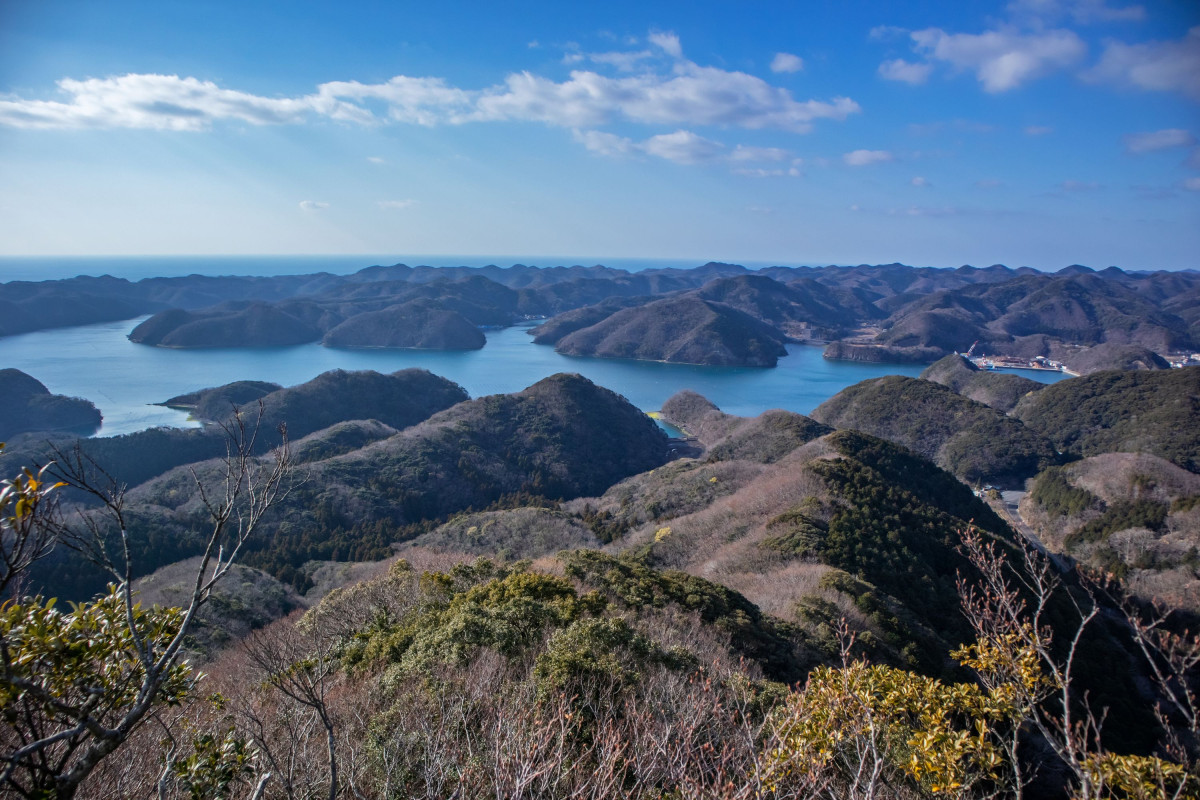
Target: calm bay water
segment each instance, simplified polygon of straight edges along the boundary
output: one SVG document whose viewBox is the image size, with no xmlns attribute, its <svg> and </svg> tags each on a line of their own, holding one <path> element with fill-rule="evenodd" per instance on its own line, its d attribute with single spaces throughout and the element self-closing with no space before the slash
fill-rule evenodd
<svg viewBox="0 0 1200 800">
<path fill-rule="evenodd" d="M 866 379 L 889 374 L 919 375 L 920 365 L 861 364 L 825 360 L 819 347 L 788 345 L 789 354 L 774 368 L 703 367 L 647 362 L 577 358 L 560 355 L 548 346 L 534 344 L 523 326 L 488 331 L 484 349 L 467 352 L 332 349 L 313 344 L 289 347 L 188 350 L 161 349 L 132 343 L 125 337 L 142 319 L 0 337 L 0 368 L 15 367 L 39 379 L 54 393 L 88 398 L 101 409 L 105 421 L 99 435 L 116 435 L 159 425 L 194 426 L 183 412 L 153 405 L 183 393 L 240 380 L 266 380 L 290 387 L 331 369 L 394 371 L 409 367 L 423 368 L 459 383 L 472 397 L 518 391 L 556 372 L 575 372 L 621 394 L 642 410 L 657 410 L 675 392 L 688 388 L 706 397 L 728 413 L 751 416 L 776 407 L 806 414 L 843 388 Z M 1062 378 L 1059 374 L 1024 372 L 1028 376 L 1048 383 Z"/>
</svg>

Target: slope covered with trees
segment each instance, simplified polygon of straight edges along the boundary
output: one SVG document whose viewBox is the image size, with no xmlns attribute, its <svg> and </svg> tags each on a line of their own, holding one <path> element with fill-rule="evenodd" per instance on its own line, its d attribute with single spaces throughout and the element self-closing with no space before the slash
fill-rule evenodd
<svg viewBox="0 0 1200 800">
<path fill-rule="evenodd" d="M 102 420 L 100 411 L 89 400 L 53 394 L 37 379 L 18 370 L 9 368 L 0 370 L 0 441 L 25 433 L 34 432 L 44 434 L 70 432 L 87 435 L 99 428 Z"/>
<path fill-rule="evenodd" d="M 246 561 L 300 587 L 309 585 L 302 567 L 312 560 L 365 560 L 386 556 L 392 543 L 426 532 L 456 512 L 515 502 L 524 497 L 568 498 L 599 493 L 617 481 L 660 465 L 666 459 L 666 437 L 652 420 L 621 397 L 576 375 L 554 375 L 519 393 L 465 400 L 418 422 L 440 398 L 451 401 L 462 392 L 456 385 L 418 369 L 393 374 L 331 372 L 292 390 L 283 390 L 264 397 L 263 426 L 281 419 L 311 419 L 392 405 L 396 429 L 327 429 L 297 444 L 301 460 L 293 471 L 295 486 L 263 526 L 267 534 L 246 545 Z M 128 492 L 129 543 L 141 571 L 148 571 L 193 554 L 195 531 L 204 513 L 198 486 L 217 478 L 220 462 L 202 461 L 166 471 Z M 55 585 L 62 596 L 85 597 L 102 586 L 103 577 L 66 551 L 45 560 L 36 576 L 43 585 Z M 343 408 L 329 407 L 326 387 L 336 386 L 348 392 Z"/>
<path fill-rule="evenodd" d="M 1052 441 L 1058 449 L 1087 456 L 1105 452 L 1144 452 L 1160 456 L 1192 472 L 1200 472 L 1200 397 L 1200 369 L 1192 368 L 1157 371 L 1106 371 L 1057 383 L 1023 399 L 1012 412 L 1014 416 Z"/>
<path fill-rule="evenodd" d="M 963 396 L 936 382 L 899 376 L 889 376 L 859 383 L 844 390 L 814 410 L 813 419 L 838 428 L 861 430 L 902 444 L 929 458 L 969 483 L 985 482 L 1018 485 L 1045 467 L 1057 462 L 1058 456 L 1049 439 L 999 411 Z"/>
<path fill-rule="evenodd" d="M 688 296 L 655 301 L 640 307 L 620 310 L 593 325 L 573 332 L 558 340 L 555 350 L 568 355 L 651 360 L 681 363 L 732 366 L 774 366 L 778 358 L 786 354 L 783 335 L 756 319 L 731 307 Z"/>
</svg>

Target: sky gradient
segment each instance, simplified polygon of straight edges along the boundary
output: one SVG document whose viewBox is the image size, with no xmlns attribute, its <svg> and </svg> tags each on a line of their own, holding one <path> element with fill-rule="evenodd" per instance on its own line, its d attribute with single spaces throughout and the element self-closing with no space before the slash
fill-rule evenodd
<svg viewBox="0 0 1200 800">
<path fill-rule="evenodd" d="M 1072 263 L 1140 269 L 1200 267 L 1200 3 L 1099 0 L 1015 0 L 1009 3 L 883 2 L 435 3 L 84 2 L 0 0 L 0 255 L 425 253 L 605 256 L 790 263 L 1004 264 L 1054 270 Z"/>
</svg>

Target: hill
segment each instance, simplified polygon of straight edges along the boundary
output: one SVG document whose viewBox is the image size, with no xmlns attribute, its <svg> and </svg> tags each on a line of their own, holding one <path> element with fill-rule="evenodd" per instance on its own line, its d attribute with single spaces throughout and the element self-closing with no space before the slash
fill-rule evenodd
<svg viewBox="0 0 1200 800">
<path fill-rule="evenodd" d="M 486 340 L 483 333 L 458 311 L 434 307 L 426 303 L 414 301 L 393 306 L 383 310 L 358 314 L 339 324 L 327 332 L 321 342 L 326 346 L 339 347 L 409 348 L 443 350 L 469 350 L 482 348 Z"/>
<path fill-rule="evenodd" d="M 1159 457 L 1143 453 L 1103 453 L 1039 474 L 1020 507 L 1022 517 L 1046 544 L 1094 569 L 1118 576 L 1134 595 L 1145 601 L 1157 599 L 1173 607 L 1200 613 L 1200 582 L 1196 570 L 1200 545 L 1200 477 Z"/>
<path fill-rule="evenodd" d="M 142 344 L 175 348 L 236 347 L 261 347 L 295 345 L 320 339 L 320 330 L 305 320 L 271 305 L 259 302 L 245 304 L 239 303 L 229 304 L 205 311 L 172 310 L 159 313 L 135 327 L 129 335 L 131 341 Z"/>
<path fill-rule="evenodd" d="M 858 383 L 844 390 L 820 405 L 812 414 L 814 419 L 837 428 L 859 430 L 903 445 L 923 455 L 969 483 L 993 483 L 1016 487 L 1045 467 L 1058 462 L 1057 453 L 1048 439 L 995 409 L 967 398 L 938 383 L 899 376 L 889 376 Z"/>
<path fill-rule="evenodd" d="M 239 407 L 253 404 L 266 395 L 283 388 L 279 384 L 262 381 L 237 381 L 219 387 L 209 388 L 176 396 L 164 401 L 161 405 L 189 410 L 194 419 L 214 421 L 226 419 L 235 405 Z"/>
<path fill-rule="evenodd" d="M 650 297 L 639 296 L 635 297 L 612 297 L 597 303 L 561 313 L 530 329 L 529 333 L 533 336 L 533 341 L 538 344 L 554 344 L 570 333 L 595 325 L 620 310 L 642 305 L 654 299 Z"/>
<path fill-rule="evenodd" d="M 786 354 L 783 335 L 761 322 L 735 309 L 692 296 L 686 296 L 656 301 L 645 305 L 618 311 L 595 324 L 569 334 L 559 340 L 555 349 L 567 355 L 652 360 L 679 363 L 731 366 L 775 366 L 779 357 Z"/>
<path fill-rule="evenodd" d="M 978 283 L 909 297 L 905 303 L 892 303 L 885 329 L 877 338 L 882 344 L 933 347 L 945 354 L 966 349 L 972 341 L 979 340 L 982 353 L 1049 356 L 1055 344 L 1091 346 L 1103 343 L 1138 346 L 1160 352 L 1196 345 L 1198 331 L 1193 323 L 1164 309 L 1164 286 L 1171 283 L 1179 293 L 1174 307 L 1181 312 L 1194 306 L 1200 296 L 1200 283 L 1192 273 L 1175 279 L 1166 273 L 1106 275 L 1077 271 L 1064 271 L 1052 276 L 1026 275 L 998 283 Z"/>
<path fill-rule="evenodd" d="M 286 423 L 290 437 L 298 438 L 347 420 L 375 420 L 397 429 L 406 428 L 467 399 L 466 391 L 453 382 L 422 369 L 408 368 L 386 375 L 370 370 L 357 371 L 329 370 L 302 384 L 274 391 L 261 397 L 263 413 L 261 426 L 266 431 L 271 431 Z"/>
<path fill-rule="evenodd" d="M 375 425 L 327 429 L 297 444 L 303 461 L 295 468 L 295 487 L 267 525 L 267 533 L 250 543 L 245 562 L 304 588 L 303 566 L 310 560 L 361 560 L 385 556 L 393 543 L 424 533 L 453 514 L 532 496 L 567 498 L 599 493 L 619 480 L 664 463 L 667 439 L 651 419 L 619 396 L 574 374 L 549 377 L 521 392 L 463 401 L 391 436 Z M 223 473 L 216 462 L 201 462 L 168 471 L 130 491 L 127 510 L 137 565 L 146 572 L 192 554 L 196 530 L 204 527 L 195 480 L 217 484 Z M 392 418 L 434 401 L 412 384 L 447 382 L 420 370 L 405 370 L 393 376 L 332 371 L 305 385 L 264 397 L 266 418 L 315 422 L 322 413 L 337 414 L 338 408 L 326 409 L 324 386 L 336 385 L 361 404 L 387 404 L 389 391 L 409 405 L 397 405 Z M 103 585 L 103 578 L 68 555 L 45 564 L 44 580 L 57 582 L 65 596 L 86 595 Z M 367 410 L 347 403 L 340 411 Z"/>
<path fill-rule="evenodd" d="M 287 422 L 289 435 L 294 441 L 322 429 L 351 420 L 377 420 L 377 425 L 398 429 L 411 425 L 468 398 L 459 385 L 420 369 L 405 369 L 387 376 L 371 371 L 351 372 L 334 369 L 296 387 L 270 389 L 276 385 L 263 382 L 239 382 L 175 397 L 167 402 L 194 406 L 192 414 L 211 423 L 231 422 L 232 399 L 246 399 L 240 411 L 251 432 L 257 425 L 259 453 L 279 442 L 278 425 Z M 133 487 L 184 465 L 224 457 L 228 442 L 226 431 L 215 423 L 200 429 L 155 428 L 119 436 L 79 440 L 82 455 L 91 459 L 118 482 Z M 42 444 L 31 444 L 12 451 L 13 458 L 25 463 L 45 464 L 56 456 Z M 305 453 L 344 451 L 345 445 L 332 442 L 333 431 L 323 443 L 305 443 Z M 371 433 L 342 431 L 343 439 L 364 442 L 371 438 Z M 59 437 L 55 445 L 68 453 L 75 443 L 73 439 Z M 262 417 L 258 417 L 258 402 L 262 402 Z"/>
<path fill-rule="evenodd" d="M 1055 444 L 1059 450 L 1085 456 L 1108 452 L 1143 452 L 1157 455 L 1193 472 L 1200 471 L 1200 367 L 1159 371 L 1107 371 L 1059 382 L 1022 399 L 1012 414 Z"/>
<path fill-rule="evenodd" d="M 847 328 L 853 325 L 854 317 L 843 309 L 841 300 L 834 291 L 814 281 L 808 280 L 785 284 L 763 275 L 747 274 L 716 279 L 695 291 L 695 295 L 705 300 L 724 304 L 770 325 L 792 338 L 801 339 L 817 338 L 822 339 L 837 338 Z"/>
<path fill-rule="evenodd" d="M 914 363 L 919 364 L 933 362 L 944 356 L 944 352 L 941 348 L 931 347 L 912 347 L 843 342 L 833 342 L 825 348 L 823 354 L 825 358 L 870 363 L 890 363 L 895 364 Z"/>
<path fill-rule="evenodd" d="M 834 432 L 796 447 L 783 456 L 745 451 L 740 460 L 681 460 L 618 484 L 600 497 L 574 501 L 565 505 L 611 537 L 618 550 L 642 554 L 653 567 L 685 570 L 736 589 L 764 610 L 802 626 L 807 646 L 832 658 L 837 646 L 818 631 L 847 613 L 875 657 L 940 672 L 943 647 L 966 632 L 958 620 L 945 617 L 944 608 L 955 602 L 954 575 L 964 564 L 955 551 L 957 532 L 971 520 L 998 535 L 1010 536 L 1005 525 L 958 480 L 902 447 L 856 432 Z"/>
<path fill-rule="evenodd" d="M 90 434 L 100 427 L 102 419 L 100 411 L 89 400 L 52 394 L 40 381 L 18 369 L 0 369 L 0 441 L 25 433 L 65 433 Z"/>
<path fill-rule="evenodd" d="M 1158 354 L 1143 346 L 1105 342 L 1088 348 L 1064 348 L 1061 353 L 1056 355 L 1070 370 L 1080 375 L 1109 370 L 1149 370 L 1170 369 L 1170 364 Z"/>
<path fill-rule="evenodd" d="M 1010 411 L 1025 394 L 1040 390 L 1045 384 L 1016 375 L 981 370 L 968 360 L 958 355 L 949 355 L 936 362 L 921 373 L 919 377 L 945 386 L 965 397 L 1005 412 Z"/>
<path fill-rule="evenodd" d="M 235 564 L 229 572 L 214 588 L 211 601 L 201 611 L 186 647 L 194 661 L 201 662 L 211 659 L 223 648 L 241 640 L 250 632 L 303 607 L 304 601 L 294 590 L 261 571 Z M 180 606 L 190 596 L 199 558 L 193 557 L 164 567 L 138 580 L 135 587 L 136 597 L 144 605 Z"/>
</svg>

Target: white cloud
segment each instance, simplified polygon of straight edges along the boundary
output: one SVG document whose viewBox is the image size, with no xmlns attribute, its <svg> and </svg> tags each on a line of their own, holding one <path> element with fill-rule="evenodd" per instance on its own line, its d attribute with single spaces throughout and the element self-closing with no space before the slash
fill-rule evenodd
<svg viewBox="0 0 1200 800">
<path fill-rule="evenodd" d="M 1044 136 L 1053 133 L 1054 128 L 1049 126 L 1033 125 L 1028 125 L 1023 128 L 1024 133 L 1029 136 Z"/>
<path fill-rule="evenodd" d="M 879 75 L 885 79 L 904 82 L 914 85 L 924 84 L 928 79 L 933 69 L 933 65 L 928 63 L 915 63 L 906 61 L 902 59 L 895 59 L 881 63 L 878 69 Z"/>
<path fill-rule="evenodd" d="M 604 64 L 614 67 L 620 71 L 628 72 L 636 70 L 641 62 L 654 57 L 653 53 L 647 49 L 638 51 L 619 51 L 589 54 L 582 56 L 577 60 L 585 59 L 595 63 Z"/>
<path fill-rule="evenodd" d="M 931 186 L 930 182 L 924 177 L 920 176 L 917 176 L 912 178 L 910 182 L 912 186 L 922 188 Z"/>
<path fill-rule="evenodd" d="M 775 54 L 770 66 L 771 71 L 778 73 L 795 73 L 804 69 L 804 62 L 801 57 L 788 53 L 780 52 Z"/>
<path fill-rule="evenodd" d="M 911 32 L 914 48 L 931 59 L 947 63 L 957 69 L 973 71 L 987 92 L 994 93 L 1010 90 L 1029 80 L 1042 76 L 1057 69 L 1068 67 L 1080 60 L 1086 53 L 1086 45 L 1073 31 L 1053 30 L 1036 33 L 1021 33 L 1011 29 L 985 31 L 980 34 L 949 34 L 937 27 Z"/>
<path fill-rule="evenodd" d="M 842 97 L 829 102 L 811 100 L 798 103 L 787 90 L 775 87 L 754 76 L 682 62 L 671 77 L 649 74 L 614 79 L 589 71 L 573 71 L 569 80 L 560 83 L 526 72 L 509 76 L 504 86 L 484 93 L 466 120 L 524 120 L 571 127 L 592 127 L 617 119 L 646 124 L 734 126 L 753 129 L 774 128 L 806 133 L 815 119 L 842 119 L 861 110 L 855 101 Z"/>
<path fill-rule="evenodd" d="M 693 164 L 711 161 L 722 155 L 725 148 L 721 144 L 685 130 L 679 130 L 673 133 L 652 136 L 640 145 L 642 150 L 651 155 L 681 164 Z"/>
<path fill-rule="evenodd" d="M 1106 43 L 1104 52 L 1098 64 L 1084 74 L 1085 79 L 1152 91 L 1168 91 L 1179 92 L 1194 100 L 1200 101 L 1200 25 L 1190 29 L 1183 39 L 1172 41 L 1156 41 L 1131 45 L 1111 40 Z"/>
<path fill-rule="evenodd" d="M 1195 191 L 1200 192 L 1200 177 L 1192 177 L 1184 180 L 1182 183 L 1182 187 L 1190 191 Z"/>
<path fill-rule="evenodd" d="M 730 156 L 732 161 L 784 161 L 791 157 L 791 152 L 781 148 L 768 148 L 737 145 Z"/>
<path fill-rule="evenodd" d="M 791 159 L 791 167 L 767 169 L 742 166 L 731 171 L 735 174 L 759 177 L 791 175 L 800 176 L 803 159 L 793 158 L 790 152 L 784 149 L 738 145 L 731 150 L 723 144 L 682 129 L 674 132 L 650 137 L 640 142 L 604 131 L 588 130 L 573 130 L 573 137 L 589 151 L 601 156 L 619 158 L 647 155 L 681 164 L 727 163 L 734 165 L 750 164 L 756 162 L 779 162 Z"/>
<path fill-rule="evenodd" d="M 299 203 L 300 208 L 305 211 L 317 211 L 329 208 L 331 204 L 325 202 L 310 200 L 304 200 Z"/>
<path fill-rule="evenodd" d="M 468 112 L 472 103 L 472 93 L 449 86 L 441 78 L 413 77 L 400 75 L 380 84 L 364 84 L 357 81 L 335 81 L 319 85 L 314 103 L 319 111 L 335 119 L 364 123 L 376 122 L 377 118 L 369 108 L 371 102 L 382 102 L 386 108 L 386 117 L 392 121 L 429 126 Z"/>
<path fill-rule="evenodd" d="M 899 38 L 905 36 L 909 33 L 909 29 L 901 27 L 885 25 L 874 26 L 870 31 L 868 35 L 871 40 L 886 40 Z"/>
<path fill-rule="evenodd" d="M 376 156 L 368 156 L 366 160 L 372 164 L 381 165 L 386 163 L 386 160 L 384 158 Z"/>
<path fill-rule="evenodd" d="M 576 140 L 584 145 L 587 150 L 600 155 L 612 157 L 627 156 L 639 151 L 639 147 L 631 139 L 600 131 L 584 131 L 574 130 L 573 135 Z"/>
<path fill-rule="evenodd" d="M 681 43 L 677 35 L 671 32 L 651 32 L 648 37 L 649 42 L 662 50 L 669 55 L 675 58 L 682 58 L 682 50 Z"/>
<path fill-rule="evenodd" d="M 1165 129 L 1157 131 L 1133 134 L 1123 137 L 1124 144 L 1128 152 L 1135 153 L 1143 153 L 1183 147 L 1190 147 L 1196 143 L 1196 138 L 1188 131 L 1181 129 Z"/>
<path fill-rule="evenodd" d="M 704 125 L 807 132 L 818 119 L 842 120 L 862 110 L 852 98 L 836 97 L 831 100 L 796 100 L 790 92 L 747 73 L 702 66 L 683 59 L 677 35 L 656 32 L 649 37 L 656 46 L 677 59 L 667 68 L 614 78 L 591 70 L 573 70 L 567 80 L 558 81 L 528 72 L 510 74 L 503 83 L 480 90 L 457 88 L 440 78 L 398 75 L 383 83 L 336 81 L 321 84 L 310 94 L 294 97 L 264 97 L 229 89 L 190 77 L 136 74 L 83 81 L 63 79 L 58 85 L 66 100 L 0 99 L 0 126 L 27 128 L 141 128 L 171 130 L 204 130 L 221 121 L 238 121 L 255 125 L 300 123 L 321 118 L 362 125 L 397 123 L 428 126 L 504 120 L 536 122 L 571 128 L 592 128 L 615 120 L 676 127 Z M 621 70 L 644 59 L 640 52 L 591 56 Z"/>
<path fill-rule="evenodd" d="M 118 77 L 82 80 L 64 79 L 57 82 L 60 91 L 69 96 L 67 102 L 11 99 L 0 100 L 0 124 L 23 128 L 141 128 L 183 131 L 203 130 L 216 120 L 236 120 L 253 124 L 276 124 L 298 122 L 314 110 L 311 98 L 267 98 L 221 88 L 212 82 L 172 75 L 131 74 Z"/>
<path fill-rule="evenodd" d="M 865 166 L 878 163 L 890 162 L 895 159 L 893 155 L 890 151 L 871 150 L 861 149 L 843 154 L 843 162 L 850 166 Z"/>
<path fill-rule="evenodd" d="M 404 199 L 402 200 L 385 200 L 377 201 L 377 205 L 380 209 L 389 210 L 399 210 L 409 208 L 415 205 L 415 201 L 411 199 Z"/>
<path fill-rule="evenodd" d="M 732 174 L 747 177 L 759 178 L 782 177 L 789 175 L 789 170 L 779 169 L 745 168 L 731 170 Z"/>
<path fill-rule="evenodd" d="M 589 151 L 602 156 L 619 158 L 644 154 L 682 164 L 694 164 L 710 162 L 726 157 L 726 149 L 724 145 L 686 130 L 678 130 L 672 133 L 653 136 L 641 142 L 636 142 L 629 138 L 601 131 L 583 131 L 575 130 L 572 136 Z"/>
</svg>

